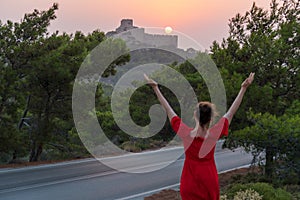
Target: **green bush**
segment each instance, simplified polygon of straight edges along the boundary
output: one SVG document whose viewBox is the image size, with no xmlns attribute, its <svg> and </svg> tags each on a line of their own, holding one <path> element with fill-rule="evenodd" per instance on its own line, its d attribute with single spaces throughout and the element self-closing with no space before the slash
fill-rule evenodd
<svg viewBox="0 0 300 200">
<path fill-rule="evenodd" d="M 129 141 L 125 141 L 127 142 L 122 143 L 121 148 L 126 151 L 131 152 L 141 152 L 141 148 L 135 144 L 136 143 Z"/>
<path fill-rule="evenodd" d="M 248 190 L 242 191 L 242 190 L 236 193 L 234 196 L 233 200 L 262 200 L 262 196 L 257 192 L 251 189 L 246 189 Z M 229 199 L 226 194 L 220 196 L 220 200 L 229 200 Z"/>
<path fill-rule="evenodd" d="M 265 178 L 261 172 L 249 172 L 245 175 L 241 174 L 233 175 L 231 178 L 230 182 L 231 184 L 235 184 L 239 183 L 240 184 L 244 184 L 260 182 L 264 182 L 266 181 Z"/>
<path fill-rule="evenodd" d="M 276 189 L 269 184 L 265 183 L 251 183 L 247 184 L 236 184 L 231 186 L 226 192 L 228 199 L 233 199 L 237 192 L 244 191 L 251 189 L 255 191 L 260 195 L 262 195 L 262 200 L 290 200 L 292 199 L 292 195 L 284 190 L 282 189 Z"/>
<path fill-rule="evenodd" d="M 7 164 L 11 159 L 11 155 L 7 153 L 1 152 L 0 153 L 0 164 Z"/>
<path fill-rule="evenodd" d="M 300 198 L 300 185 L 285 185 L 284 188 L 285 190 L 292 194 L 293 198 L 293 200 L 299 200 Z"/>
<path fill-rule="evenodd" d="M 236 193 L 233 200 L 262 200 L 262 195 L 261 195 L 257 192 L 251 189 L 248 189 L 244 191 L 240 191 Z"/>
</svg>

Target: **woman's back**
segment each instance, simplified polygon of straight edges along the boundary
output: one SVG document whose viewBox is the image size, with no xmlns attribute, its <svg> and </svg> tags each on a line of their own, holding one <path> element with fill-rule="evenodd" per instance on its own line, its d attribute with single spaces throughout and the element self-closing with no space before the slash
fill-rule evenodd
<svg viewBox="0 0 300 200">
<path fill-rule="evenodd" d="M 214 158 L 215 143 L 210 145 L 208 153 L 202 157 L 199 156 L 199 152 L 205 143 L 205 140 L 212 140 L 213 137 L 205 139 L 201 137 L 192 137 L 191 132 L 193 129 L 184 124 L 178 116 L 174 116 L 171 121 L 171 125 L 175 132 L 180 136 L 183 141 L 185 150 L 185 159 L 184 166 L 182 172 L 180 188 L 181 195 L 183 200 L 206 199 L 216 200 L 219 199 L 219 188 L 217 171 Z M 214 126 L 208 130 L 208 134 L 212 134 L 213 136 L 220 135 L 228 135 L 228 120 L 221 120 Z M 215 133 L 219 130 L 222 133 Z M 222 128 L 216 128 L 216 126 L 220 127 Z"/>
</svg>

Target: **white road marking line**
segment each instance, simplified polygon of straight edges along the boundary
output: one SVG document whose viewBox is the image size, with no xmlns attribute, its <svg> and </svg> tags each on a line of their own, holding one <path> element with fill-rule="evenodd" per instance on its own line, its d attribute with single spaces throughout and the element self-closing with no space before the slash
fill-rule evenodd
<svg viewBox="0 0 300 200">
<path fill-rule="evenodd" d="M 105 172 L 96 174 L 88 175 L 77 177 L 60 180 L 44 183 L 30 185 L 26 186 L 22 186 L 14 188 L 11 188 L 0 190 L 0 194 L 18 191 L 24 190 L 37 188 L 47 186 L 64 183 L 71 182 L 88 179 L 93 178 L 95 178 L 110 175 L 120 173 L 122 173 L 122 171 L 109 171 Z M 167 163 L 174 163 L 169 161 L 167 161 L 165 162 L 158 163 L 146 165 L 135 167 L 131 167 L 125 168 L 122 170 L 134 170 L 157 166 L 166 164 Z M 185 159 L 179 159 L 174 162 L 178 162 L 183 160 Z"/>
<path fill-rule="evenodd" d="M 162 190 L 167 189 L 178 187 L 180 186 L 180 183 L 178 183 L 176 184 L 167 186 L 156 189 L 141 193 L 135 194 L 130 196 L 124 197 L 123 197 L 115 200 L 127 200 L 135 198 L 142 197 L 146 195 L 150 195 L 150 194 L 158 192 Z M 225 173 L 231 171 L 242 168 L 250 167 L 252 165 L 250 164 L 246 165 L 245 165 L 238 167 L 226 170 L 224 170 L 218 173 L 219 174 Z"/>
<path fill-rule="evenodd" d="M 36 188 L 46 186 L 70 182 L 87 179 L 100 177 L 103 176 L 119 173 L 123 172 L 121 171 L 109 171 L 105 172 L 96 174 L 88 175 L 72 178 L 45 183 L 29 185 L 30 186 L 23 186 L 15 188 L 10 188 L 2 190 L 0 190 L 0 194 L 2 193 L 13 192 L 23 190 Z M 134 167 L 129 167 L 123 169 L 126 170 L 124 169 L 134 170 L 157 166 L 166 164 L 167 163 L 173 163 L 173 161 L 165 161 L 163 162 L 157 163 L 140 166 Z M 77 161 L 70 161 L 70 163 L 66 163 L 50 164 L 51 168 L 53 165 L 58 166 L 62 166 L 72 164 L 83 163 L 92 161 L 96 161 L 93 159 L 87 159 L 89 160 Z M 158 150 L 154 152 L 143 152 L 147 154 L 159 152 L 164 151 L 168 151 L 172 150 L 183 149 L 182 147 L 177 147 L 172 149 Z M 219 173 L 224 173 L 228 171 L 232 171 L 232 170 L 251 166 L 249 165 L 245 165 L 243 166 L 227 170 L 226 170 Z M 232 151 L 231 150 L 228 150 L 224 151 L 215 153 L 216 155 L 221 154 L 228 152 Z M 23 169 L 14 169 L 10 170 L 5 171 L 7 172 L 18 171 L 23 171 Z M 35 166 L 30 168 L 32 169 L 48 167 L 46 166 Z M 179 159 L 174 162 L 177 162 L 185 160 L 183 159 Z M 137 194 L 134 196 L 138 196 L 144 193 L 139 193 L 141 194 Z M 167 187 L 162 187 L 165 188 L 170 188 L 170 186 L 165 186 Z M 154 191 L 158 190 L 162 190 L 162 188 L 159 188 Z M 145 193 L 148 193 L 152 191 L 149 191 Z M 176 184 L 174 185 L 180 185 L 178 184 L 180 183 Z M 110 158 L 114 158 L 116 157 L 112 157 Z M 26 167 L 26 169 L 24 171 L 28 169 Z"/>
<path fill-rule="evenodd" d="M 175 188 L 173 187 L 177 187 L 181 184 L 178 183 L 178 184 L 171 185 L 163 187 L 153 190 L 137 194 L 121 198 L 115 200 L 126 200 L 136 198 L 147 195 L 158 192 L 159 191 L 166 189 Z"/>
<path fill-rule="evenodd" d="M 49 164 L 43 164 L 36 166 L 29 166 L 18 168 L 12 168 L 4 169 L 0 169 L 0 175 L 1 173 L 14 172 L 18 172 L 30 170 L 34 169 L 38 169 L 49 168 L 60 166 L 65 166 L 69 165 L 76 164 L 91 162 L 97 161 L 98 159 L 101 160 L 106 160 L 123 157 L 129 156 L 133 156 L 138 155 L 140 156 L 148 154 L 154 154 L 154 153 L 170 151 L 183 149 L 183 147 L 181 146 L 179 147 L 163 148 L 156 150 L 152 151 L 148 151 L 139 153 L 130 153 L 123 155 L 119 156 L 115 156 L 99 158 L 88 158 L 79 160 L 65 161 L 57 163 Z M 217 141 L 220 142 L 224 142 L 222 141 Z M 221 154 L 223 152 L 222 150 Z"/>
<path fill-rule="evenodd" d="M 97 161 L 97 159 L 95 158 L 86 158 L 88 159 L 84 159 L 76 161 L 67 161 L 59 163 L 49 164 L 42 164 L 38 166 L 29 166 L 20 168 L 16 168 L 0 169 L 0 174 L 3 173 L 10 172 L 25 171 L 35 169 L 50 168 L 60 166 L 65 166 L 69 165 L 76 164 L 91 162 Z M 107 160 L 111 159 L 124 157 L 129 156 L 133 156 L 138 155 L 140 156 L 148 154 L 152 154 L 160 152 L 164 152 L 169 151 L 183 149 L 183 147 L 173 147 L 171 148 L 164 148 L 157 150 L 153 151 L 149 151 L 138 153 L 133 153 L 127 154 L 120 156 L 114 156 L 110 157 L 98 158 L 100 160 Z"/>
</svg>

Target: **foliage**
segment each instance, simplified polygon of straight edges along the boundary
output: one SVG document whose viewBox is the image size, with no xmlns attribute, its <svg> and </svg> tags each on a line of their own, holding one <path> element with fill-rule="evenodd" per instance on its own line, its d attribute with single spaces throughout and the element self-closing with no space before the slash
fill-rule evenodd
<svg viewBox="0 0 300 200">
<path fill-rule="evenodd" d="M 226 193 L 225 195 L 221 195 L 220 198 L 220 200 L 228 200 Z"/>
<path fill-rule="evenodd" d="M 244 191 L 238 191 L 233 198 L 233 200 L 262 200 L 262 196 L 260 195 L 255 191 L 251 189 L 248 189 Z M 228 198 L 226 194 L 220 196 L 220 200 L 228 200 Z"/>
<path fill-rule="evenodd" d="M 18 116 L 20 114 L 18 109 L 22 104 L 23 100 L 19 90 L 20 88 L 20 83 L 16 80 L 18 80 L 16 72 L 12 69 L 11 65 L 5 64 L 0 60 L 0 133 L 1 131 L 0 137 L 0 141 L 6 141 L 0 144 L 0 151 L 2 155 L 0 157 L 7 157 L 4 160 L 8 161 L 14 159 L 18 156 L 24 155 L 24 149 L 27 144 L 23 142 L 26 136 L 23 132 L 18 132 L 17 125 L 19 123 Z M 13 155 L 11 156 L 7 155 Z"/>
<path fill-rule="evenodd" d="M 297 185 L 286 185 L 284 186 L 284 190 L 285 190 L 290 193 L 292 194 L 293 198 L 293 200 L 295 199 L 296 200 L 300 199 L 300 186 L 299 184 Z"/>
<path fill-rule="evenodd" d="M 262 200 L 289 200 L 292 198 L 291 194 L 287 192 L 282 189 L 276 189 L 274 188 L 270 185 L 266 183 L 250 183 L 248 184 L 237 184 L 233 185 L 227 190 L 226 194 L 229 199 L 233 199 L 237 193 L 243 191 L 252 190 L 256 192 L 261 196 L 262 196 Z"/>
<path fill-rule="evenodd" d="M 254 112 L 267 112 L 277 115 L 282 115 L 285 109 L 291 105 L 292 101 L 299 98 L 299 91 L 298 87 L 300 78 L 299 73 L 300 60 L 299 56 L 300 28 L 299 18 L 300 16 L 299 1 L 289 0 L 279 3 L 275 0 L 271 2 L 270 10 L 265 10 L 259 7 L 254 3 L 251 9 L 243 15 L 238 14 L 230 20 L 229 27 L 229 37 L 220 44 L 214 42 L 211 48 L 212 57 L 216 64 L 221 70 L 226 68 L 226 73 L 223 78 L 227 80 L 238 75 L 243 79 L 251 72 L 256 72 L 255 82 L 247 93 L 247 99 L 242 105 L 248 108 L 251 106 Z M 232 129 L 237 130 L 250 124 L 245 119 L 246 113 L 246 109 L 240 109 L 239 114 L 235 117 Z M 230 104 L 233 97 L 230 92 L 228 96 L 228 103 Z M 235 85 L 235 80 L 231 80 L 229 85 Z M 233 95 L 238 92 L 238 88 L 234 88 Z M 228 91 L 228 84 L 226 90 Z"/>
<path fill-rule="evenodd" d="M 299 126 L 299 115 L 296 113 L 299 108 L 299 103 L 292 103 L 300 97 L 298 88 L 300 79 L 299 71 L 300 51 L 299 47 L 300 41 L 300 16 L 299 1 L 289 0 L 280 3 L 275 0 L 270 3 L 270 10 L 265 10 L 258 7 L 254 3 L 251 9 L 243 15 L 238 14 L 230 20 L 229 27 L 229 37 L 220 44 L 214 42 L 211 48 L 211 55 L 222 74 L 225 81 L 225 85 L 228 96 L 228 104 L 232 102 L 239 88 L 235 82 L 241 82 L 249 72 L 256 72 L 254 84 L 249 89 L 241 107 L 234 118 L 231 127 L 232 133 L 226 142 L 226 146 L 232 148 L 243 146 L 257 158 L 260 156 L 264 159 L 266 164 L 265 169 L 266 174 L 270 181 L 277 182 L 284 184 L 286 180 L 293 183 L 299 182 Z"/>
<path fill-rule="evenodd" d="M 58 8 L 58 4 L 54 4 L 48 11 L 40 11 L 36 10 L 32 13 L 26 14 L 20 22 L 14 22 L 8 21 L 4 24 L 0 23 L 0 65 L 1 69 L 0 74 L 0 81 L 1 85 L 0 96 L 0 118 L 1 142 L 0 149 L 3 154 L 11 154 L 13 160 L 18 156 L 25 156 L 30 152 L 29 161 L 35 161 L 39 160 L 45 148 L 45 153 L 54 152 L 53 155 L 61 153 L 75 157 L 73 150 L 82 145 L 75 133 L 73 127 L 71 104 L 72 96 L 73 83 L 78 70 L 84 59 L 93 48 L 106 39 L 104 33 L 97 30 L 89 34 L 85 35 L 80 32 L 73 34 L 69 34 L 65 33 L 61 34 L 57 32 L 50 34 L 47 30 L 51 20 L 56 18 L 55 12 Z M 114 73 L 115 67 L 125 62 L 129 59 L 129 55 L 124 55 L 111 64 L 104 75 L 108 76 Z M 124 43 L 116 41 L 110 41 L 124 48 Z M 19 126 L 20 130 L 18 130 L 18 125 L 23 112 L 23 118 Z M 26 107 L 26 98 L 30 99 Z M 72 144 L 75 140 L 76 144 Z"/>
<path fill-rule="evenodd" d="M 145 86 L 140 87 L 133 92 L 131 85 L 127 86 L 123 86 L 124 88 L 118 98 L 118 102 L 116 102 L 117 109 L 117 113 L 113 113 L 122 119 L 122 115 L 126 112 L 127 107 L 123 106 L 127 104 L 126 96 L 131 93 L 129 104 L 130 118 L 139 126 L 145 126 L 150 123 L 150 119 L 148 113 L 152 105 L 159 103 L 151 87 Z M 184 112 L 188 113 L 188 110 L 191 118 L 184 122 L 193 127 L 194 121 L 192 117 L 193 111 L 195 105 L 188 105 L 190 101 L 190 98 L 182 93 L 180 98 L 174 94 L 172 90 L 163 85 L 174 85 L 178 84 L 178 79 L 171 74 L 167 69 L 161 69 L 153 72 L 150 76 L 157 81 L 165 84 L 159 86 L 162 92 L 176 112 L 180 115 Z M 172 63 L 166 63 L 171 68 L 183 75 L 188 81 L 197 95 L 197 98 L 203 100 L 209 100 L 209 93 L 204 81 L 193 65 L 197 64 L 200 65 L 210 65 L 206 63 L 209 56 L 204 53 L 199 53 L 197 57 L 191 60 L 181 63 L 174 62 Z M 117 135 L 126 140 L 136 139 L 138 138 L 126 138 L 126 133 L 121 132 L 113 120 L 110 107 L 97 106 L 99 122 L 100 122 L 101 126 L 104 125 L 103 129 L 110 139 Z M 168 120 L 166 120 L 165 124 L 161 130 L 154 136 L 144 140 L 142 139 L 137 139 L 143 143 L 149 143 L 151 139 L 157 140 L 170 141 L 175 135 L 171 128 Z M 131 56 L 132 60 L 130 62 L 131 67 L 139 63 L 135 56 Z M 186 109 L 181 110 L 180 103 L 184 105 Z M 133 86 L 137 84 L 133 80 L 132 84 Z M 124 119 L 121 123 L 128 123 Z M 140 55 L 138 51 L 134 53 Z M 104 113 L 106 113 L 106 117 L 104 117 Z M 125 66 L 126 68 L 130 66 Z M 162 57 L 160 57 L 161 61 Z"/>
<path fill-rule="evenodd" d="M 232 176 L 230 182 L 229 181 L 228 185 L 233 184 L 238 184 L 236 183 L 243 184 L 250 183 L 261 182 L 265 182 L 266 180 L 262 173 L 263 172 L 250 172 L 245 175 L 242 175 L 240 174 Z M 259 168 L 258 168 L 256 169 L 261 169 Z"/>
<path fill-rule="evenodd" d="M 295 183 L 299 182 L 299 169 L 300 165 L 299 158 L 300 148 L 299 144 L 300 136 L 300 115 L 290 115 L 288 109 L 286 114 L 280 117 L 268 113 L 260 114 L 262 113 L 255 114 L 252 112 L 248 113 L 253 125 L 245 128 L 243 130 L 235 131 L 229 138 L 227 142 L 232 146 L 243 146 L 254 155 L 257 160 L 261 159 L 265 160 L 265 172 L 268 178 L 273 181 L 277 180 L 286 183 Z"/>
<path fill-rule="evenodd" d="M 261 195 L 255 191 L 251 189 L 248 189 L 244 191 L 238 191 L 235 195 L 233 199 L 234 200 L 262 200 L 262 195 Z"/>
<path fill-rule="evenodd" d="M 18 124 L 20 120 L 20 116 L 22 111 L 25 106 L 25 100 L 28 93 L 25 91 L 24 86 L 26 83 L 25 74 L 30 68 L 29 60 L 36 56 L 31 46 L 41 38 L 46 36 L 47 28 L 50 24 L 51 20 L 55 19 L 54 13 L 57 8 L 57 4 L 55 4 L 47 11 L 42 11 L 34 10 L 34 12 L 30 14 L 26 14 L 19 24 L 8 21 L 4 24 L 0 23 L 0 68 L 1 66 L 0 75 L 0 81 L 1 85 L 0 92 L 1 106 L 0 113 L 1 121 L 0 119 L 1 141 L 1 152 L 12 155 L 11 159 L 16 159 L 16 157 L 26 155 L 26 150 L 29 144 L 28 135 L 25 131 L 18 131 Z"/>
</svg>

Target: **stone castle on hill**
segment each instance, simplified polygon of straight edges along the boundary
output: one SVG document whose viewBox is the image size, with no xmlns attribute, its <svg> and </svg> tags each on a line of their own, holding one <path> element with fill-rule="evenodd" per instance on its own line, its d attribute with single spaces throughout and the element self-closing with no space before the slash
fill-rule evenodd
<svg viewBox="0 0 300 200">
<path fill-rule="evenodd" d="M 128 48 L 131 50 L 130 55 L 130 61 L 121 67 L 117 66 L 117 73 L 113 76 L 106 78 L 102 78 L 102 81 L 109 85 L 115 85 L 122 76 L 127 71 L 138 65 L 149 63 L 156 63 L 168 65 L 168 64 L 185 62 L 186 59 L 193 58 L 199 53 L 193 47 L 186 50 L 178 48 L 178 35 L 162 34 L 152 34 L 146 33 L 144 28 L 137 27 L 133 25 L 133 19 L 121 19 L 121 25 L 113 31 L 107 32 L 106 35 L 108 37 L 119 38 L 125 41 Z"/>
<path fill-rule="evenodd" d="M 121 38 L 125 40 L 128 44 L 135 46 L 152 47 L 163 47 L 169 49 L 174 49 L 178 48 L 178 36 L 176 35 L 165 35 L 153 34 L 145 33 L 145 29 L 144 28 L 140 28 L 133 25 L 133 20 L 131 19 L 122 19 L 121 21 L 121 25 L 114 31 L 109 32 L 106 34 L 108 37 L 112 37 L 116 35 Z"/>
</svg>

